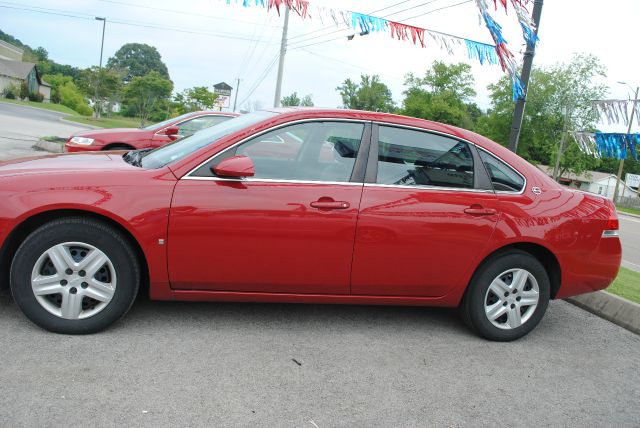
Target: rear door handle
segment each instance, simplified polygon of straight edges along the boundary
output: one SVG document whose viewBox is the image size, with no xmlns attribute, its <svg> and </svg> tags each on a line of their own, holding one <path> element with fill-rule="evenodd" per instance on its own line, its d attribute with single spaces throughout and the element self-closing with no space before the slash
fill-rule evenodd
<svg viewBox="0 0 640 428">
<path fill-rule="evenodd" d="M 464 208 L 464 212 L 471 215 L 478 216 L 494 215 L 498 212 L 494 209 L 490 208 L 485 208 L 480 205 L 476 204 L 475 204 L 465 209 Z"/>
<path fill-rule="evenodd" d="M 345 201 L 341 201 L 327 200 L 322 199 L 317 201 L 311 202 L 310 206 L 314 208 L 321 209 L 346 209 L 350 207 L 349 203 Z"/>
</svg>

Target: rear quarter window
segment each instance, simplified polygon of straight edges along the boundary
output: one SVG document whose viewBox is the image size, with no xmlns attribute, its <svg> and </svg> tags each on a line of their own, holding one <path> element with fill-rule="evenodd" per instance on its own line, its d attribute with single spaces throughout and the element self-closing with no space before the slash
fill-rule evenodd
<svg viewBox="0 0 640 428">
<path fill-rule="evenodd" d="M 496 157 L 481 149 L 478 151 L 490 178 L 495 191 L 500 192 L 511 192 L 518 193 L 523 190 L 525 183 L 525 179 L 513 168 Z"/>
</svg>

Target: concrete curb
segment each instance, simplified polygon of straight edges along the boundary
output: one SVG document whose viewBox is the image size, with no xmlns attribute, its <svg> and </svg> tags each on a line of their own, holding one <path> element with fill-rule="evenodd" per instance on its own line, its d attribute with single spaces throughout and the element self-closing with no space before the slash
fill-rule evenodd
<svg viewBox="0 0 640 428">
<path fill-rule="evenodd" d="M 63 144 L 47 141 L 43 140 L 39 140 L 34 146 L 42 150 L 53 153 L 62 153 L 64 152 L 64 148 Z"/>
<path fill-rule="evenodd" d="M 565 300 L 583 309 L 622 327 L 636 334 L 640 334 L 640 304 L 635 303 L 605 291 L 599 291 L 591 293 L 567 298 Z"/>
<path fill-rule="evenodd" d="M 622 211 L 618 211 L 618 215 L 621 216 L 627 216 L 631 217 L 640 218 L 640 215 L 631 213 L 624 212 Z"/>
</svg>

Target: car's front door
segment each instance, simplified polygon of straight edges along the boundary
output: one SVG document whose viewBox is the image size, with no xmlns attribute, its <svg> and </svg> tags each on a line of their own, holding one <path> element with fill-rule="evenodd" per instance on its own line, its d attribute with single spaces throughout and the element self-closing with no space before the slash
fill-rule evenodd
<svg viewBox="0 0 640 428">
<path fill-rule="evenodd" d="M 168 247 L 170 281 L 174 289 L 250 292 L 348 294 L 357 216 L 363 187 L 364 159 L 370 140 L 370 124 L 345 121 L 309 121 L 287 125 L 252 138 L 227 150 L 179 181 L 175 189 L 170 215 Z M 255 176 L 247 179 L 224 179 L 213 175 L 210 168 L 228 156 L 247 155 L 255 164 Z"/>
<path fill-rule="evenodd" d="M 455 138 L 434 133 L 388 126 L 375 126 L 372 147 L 358 223 L 352 277 L 352 294 L 364 295 L 413 296 L 443 296 L 452 288 L 459 286 L 477 262 L 493 232 L 498 219 L 498 202 L 475 147 Z"/>
</svg>

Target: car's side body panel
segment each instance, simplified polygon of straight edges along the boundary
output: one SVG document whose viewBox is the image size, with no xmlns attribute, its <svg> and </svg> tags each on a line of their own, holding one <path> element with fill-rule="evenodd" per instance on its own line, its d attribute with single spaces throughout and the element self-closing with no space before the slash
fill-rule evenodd
<svg viewBox="0 0 640 428">
<path fill-rule="evenodd" d="M 230 180 L 180 180 L 175 190 L 169 227 L 169 262 L 172 287 L 178 289 L 290 293 L 348 294 L 352 253 L 362 186 L 355 183 L 326 184 L 270 182 L 241 182 Z M 329 198 L 349 204 L 347 209 L 331 210 L 315 209 L 310 204 L 323 198 Z"/>
<path fill-rule="evenodd" d="M 64 159 L 81 156 L 83 168 L 73 171 L 52 171 L 47 167 L 55 162 L 56 155 L 38 159 L 25 159 L 22 165 L 32 164 L 42 173 L 38 174 L 25 174 L 26 167 L 20 168 L 21 164 L 16 164 L 14 170 L 0 175 L 0 180 L 10 180 L 11 188 L 0 188 L 0 198 L 4 206 L 0 218 L 0 245 L 5 242 L 9 234 L 27 220 L 44 213 L 65 210 L 80 213 L 89 213 L 107 218 L 123 227 L 138 243 L 148 264 L 150 281 L 153 286 L 168 287 L 168 280 L 166 256 L 166 243 L 170 201 L 176 181 L 175 176 L 167 169 L 145 171 L 127 164 L 113 155 L 98 154 L 58 155 Z M 82 184 L 89 176 L 92 183 Z"/>
</svg>

